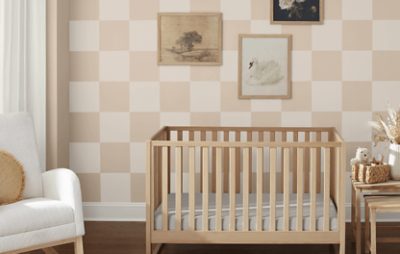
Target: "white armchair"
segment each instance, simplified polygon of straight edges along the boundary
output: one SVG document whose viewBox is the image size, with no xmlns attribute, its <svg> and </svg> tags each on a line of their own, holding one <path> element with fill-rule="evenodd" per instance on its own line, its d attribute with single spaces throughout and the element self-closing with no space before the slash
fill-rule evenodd
<svg viewBox="0 0 400 254">
<path fill-rule="evenodd" d="M 83 246 L 82 237 L 85 233 L 83 220 L 81 194 L 79 180 L 75 173 L 67 169 L 57 169 L 44 172 L 40 169 L 32 121 L 28 115 L 23 113 L 0 115 L 0 149 L 10 152 L 23 164 L 25 173 L 25 187 L 22 200 L 12 204 L 0 206 L 0 253 L 19 253 L 39 249 L 50 252 L 52 246 L 68 243 L 75 243 L 75 254 L 83 254 Z"/>
</svg>

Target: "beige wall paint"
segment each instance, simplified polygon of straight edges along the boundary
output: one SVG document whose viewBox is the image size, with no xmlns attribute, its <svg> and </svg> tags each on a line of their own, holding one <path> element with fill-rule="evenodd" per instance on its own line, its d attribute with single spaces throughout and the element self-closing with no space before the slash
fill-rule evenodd
<svg viewBox="0 0 400 254">
<path fill-rule="evenodd" d="M 336 126 L 348 142 L 349 154 L 358 146 L 371 146 L 371 132 L 367 124 L 375 112 L 383 111 L 388 100 L 394 105 L 400 104 L 400 72 L 398 68 L 400 61 L 400 15 L 397 11 L 400 7 L 400 0 L 326 0 L 325 9 L 326 18 L 323 25 L 313 26 L 285 26 L 269 24 L 269 0 L 71 0 L 70 25 L 70 165 L 80 176 L 85 201 L 102 202 L 144 202 L 145 140 L 163 125 L 314 126 Z M 293 33 L 293 98 L 289 100 L 237 100 L 237 37 L 238 33 Z M 224 40 L 223 65 L 219 67 L 157 66 L 156 59 L 157 28 L 156 23 L 157 12 L 187 12 L 192 11 L 215 11 L 224 13 Z"/>
<path fill-rule="evenodd" d="M 69 71 L 69 1 L 55 0 L 47 0 L 47 4 L 46 9 L 47 17 L 47 37 L 46 41 L 47 45 L 47 78 L 46 125 L 46 131 L 47 135 L 46 144 L 46 168 L 49 169 L 69 166 L 69 79 L 70 81 Z"/>
</svg>

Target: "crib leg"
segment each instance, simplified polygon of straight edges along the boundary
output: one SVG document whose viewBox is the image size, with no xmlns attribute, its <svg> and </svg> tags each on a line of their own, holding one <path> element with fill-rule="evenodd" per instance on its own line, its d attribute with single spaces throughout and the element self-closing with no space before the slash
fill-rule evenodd
<svg viewBox="0 0 400 254">
<path fill-rule="evenodd" d="M 146 254 L 152 254 L 152 247 L 150 241 L 146 240 Z"/>
<path fill-rule="evenodd" d="M 345 243 L 344 242 L 340 244 L 339 249 L 339 254 L 345 254 Z"/>
</svg>

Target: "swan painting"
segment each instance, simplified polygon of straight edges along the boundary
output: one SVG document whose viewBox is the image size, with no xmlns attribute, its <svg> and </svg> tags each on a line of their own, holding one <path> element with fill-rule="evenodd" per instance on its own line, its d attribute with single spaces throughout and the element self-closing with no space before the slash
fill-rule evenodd
<svg viewBox="0 0 400 254">
<path fill-rule="evenodd" d="M 285 34 L 241 34 L 239 37 L 238 89 L 239 99 L 286 99 L 291 98 L 291 47 L 292 39 L 291 35 Z"/>
<path fill-rule="evenodd" d="M 277 85 L 284 77 L 281 66 L 277 61 L 273 60 L 266 61 L 264 60 L 259 61 L 256 57 L 251 60 L 249 64 L 248 70 L 247 85 L 259 85 L 263 86 L 270 85 Z"/>
</svg>

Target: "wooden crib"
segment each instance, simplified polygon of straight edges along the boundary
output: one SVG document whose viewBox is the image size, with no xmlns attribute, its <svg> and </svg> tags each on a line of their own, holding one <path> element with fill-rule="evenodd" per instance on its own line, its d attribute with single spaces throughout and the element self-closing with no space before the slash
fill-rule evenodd
<svg viewBox="0 0 400 254">
<path fill-rule="evenodd" d="M 333 244 L 341 254 L 345 253 L 345 211 L 344 207 L 345 157 L 345 144 L 334 128 L 303 128 L 203 127 L 164 127 L 147 142 L 146 211 L 147 220 L 146 241 L 146 254 L 157 253 L 162 245 L 171 243 L 178 244 Z"/>
</svg>

